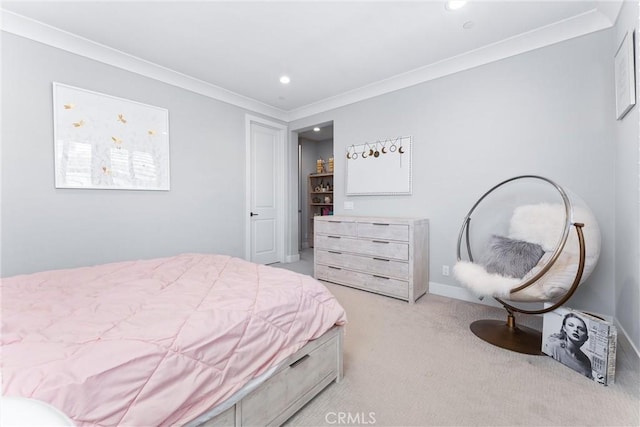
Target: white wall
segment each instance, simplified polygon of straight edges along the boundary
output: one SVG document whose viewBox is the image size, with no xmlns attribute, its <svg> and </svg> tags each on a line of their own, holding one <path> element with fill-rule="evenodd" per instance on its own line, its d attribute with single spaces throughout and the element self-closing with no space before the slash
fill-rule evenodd
<svg viewBox="0 0 640 427">
<path fill-rule="evenodd" d="M 504 179 L 523 174 L 538 174 L 552 179 L 576 193 L 589 204 L 599 221 L 602 235 L 602 255 L 593 274 L 578 290 L 568 305 L 581 309 L 612 315 L 615 309 L 614 284 L 615 225 L 614 196 L 615 128 L 612 59 L 613 30 L 607 30 L 550 46 L 371 99 L 292 122 L 291 128 L 302 128 L 312 123 L 334 120 L 335 184 L 335 213 L 362 215 L 416 216 L 430 218 L 430 266 L 432 289 L 458 295 L 464 292 L 452 276 L 441 276 L 441 266 L 455 264 L 457 236 L 464 216 L 478 197 L 491 187 Z M 403 135 L 413 135 L 413 196 L 345 196 L 344 180 L 345 158 L 341 154 L 353 143 L 378 140 Z M 343 203 L 346 199 L 355 203 L 354 211 L 343 211 Z"/>
<path fill-rule="evenodd" d="M 212 252 L 244 256 L 245 198 L 245 110 L 135 74 L 6 33 L 2 33 L 2 177 L 1 272 L 3 277 L 41 270 L 168 255 L 184 252 Z M 52 80 L 165 108 L 170 111 L 171 192 L 55 189 L 53 165 Z"/>
<path fill-rule="evenodd" d="M 634 106 L 623 119 L 615 122 L 615 238 L 615 283 L 614 296 L 617 318 L 626 335 L 635 343 L 636 353 L 640 347 L 640 209 L 640 137 L 640 121 L 639 106 Z M 626 32 L 638 31 L 638 2 L 624 2 L 624 4 L 616 24 L 615 34 L 611 49 L 613 57 Z M 636 33 L 636 65 L 640 55 Z"/>
</svg>

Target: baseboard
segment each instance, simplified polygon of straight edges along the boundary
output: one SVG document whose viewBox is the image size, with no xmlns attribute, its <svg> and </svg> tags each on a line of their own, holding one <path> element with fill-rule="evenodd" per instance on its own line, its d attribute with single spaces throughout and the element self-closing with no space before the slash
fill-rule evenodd
<svg viewBox="0 0 640 427">
<path fill-rule="evenodd" d="M 640 352 L 638 349 L 630 339 L 628 335 L 624 329 L 620 324 L 617 319 L 614 319 L 614 324 L 616 325 L 617 333 L 617 348 L 622 350 L 621 353 L 623 354 L 618 353 L 619 356 L 626 357 L 630 357 L 634 359 L 635 363 L 640 363 Z"/>
<path fill-rule="evenodd" d="M 429 293 L 455 299 L 501 308 L 503 307 L 492 298 L 485 298 L 481 300 L 465 288 L 433 282 L 429 282 Z M 618 334 L 618 339 L 617 348 L 621 350 L 622 357 L 628 357 L 635 358 L 635 363 L 640 363 L 640 352 L 630 339 L 628 335 L 615 317 L 614 320 Z"/>
<path fill-rule="evenodd" d="M 433 282 L 429 282 L 429 293 L 465 301 L 501 308 L 503 307 L 492 298 L 484 298 L 481 300 L 475 295 L 465 288 Z"/>
</svg>

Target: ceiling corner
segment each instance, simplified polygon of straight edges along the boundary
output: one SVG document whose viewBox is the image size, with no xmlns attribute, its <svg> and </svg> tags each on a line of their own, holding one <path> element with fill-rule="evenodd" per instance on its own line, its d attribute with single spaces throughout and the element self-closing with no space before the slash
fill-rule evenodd
<svg viewBox="0 0 640 427">
<path fill-rule="evenodd" d="M 605 18 L 609 20 L 610 26 L 614 26 L 617 20 L 623 5 L 624 1 L 599 1 L 596 8 Z"/>
</svg>

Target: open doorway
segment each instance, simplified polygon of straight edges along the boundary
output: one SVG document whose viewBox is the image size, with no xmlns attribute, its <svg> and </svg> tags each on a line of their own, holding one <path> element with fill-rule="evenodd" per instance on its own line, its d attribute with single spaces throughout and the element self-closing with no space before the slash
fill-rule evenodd
<svg viewBox="0 0 640 427">
<path fill-rule="evenodd" d="M 299 207 L 298 211 L 299 237 L 299 251 L 313 247 L 313 216 L 318 215 L 328 215 L 333 214 L 333 144 L 333 122 L 327 122 L 298 130 L 298 149 Z"/>
</svg>

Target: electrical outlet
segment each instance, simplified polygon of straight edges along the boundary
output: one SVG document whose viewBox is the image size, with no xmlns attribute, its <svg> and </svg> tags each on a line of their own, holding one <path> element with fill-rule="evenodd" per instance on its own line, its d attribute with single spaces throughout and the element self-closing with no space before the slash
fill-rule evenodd
<svg viewBox="0 0 640 427">
<path fill-rule="evenodd" d="M 449 266 L 447 265 L 443 265 L 442 268 L 442 275 L 445 276 L 449 276 L 450 272 L 449 271 Z"/>
<path fill-rule="evenodd" d="M 354 208 L 354 202 L 350 201 L 344 201 L 344 209 L 347 210 L 353 210 Z"/>
</svg>

